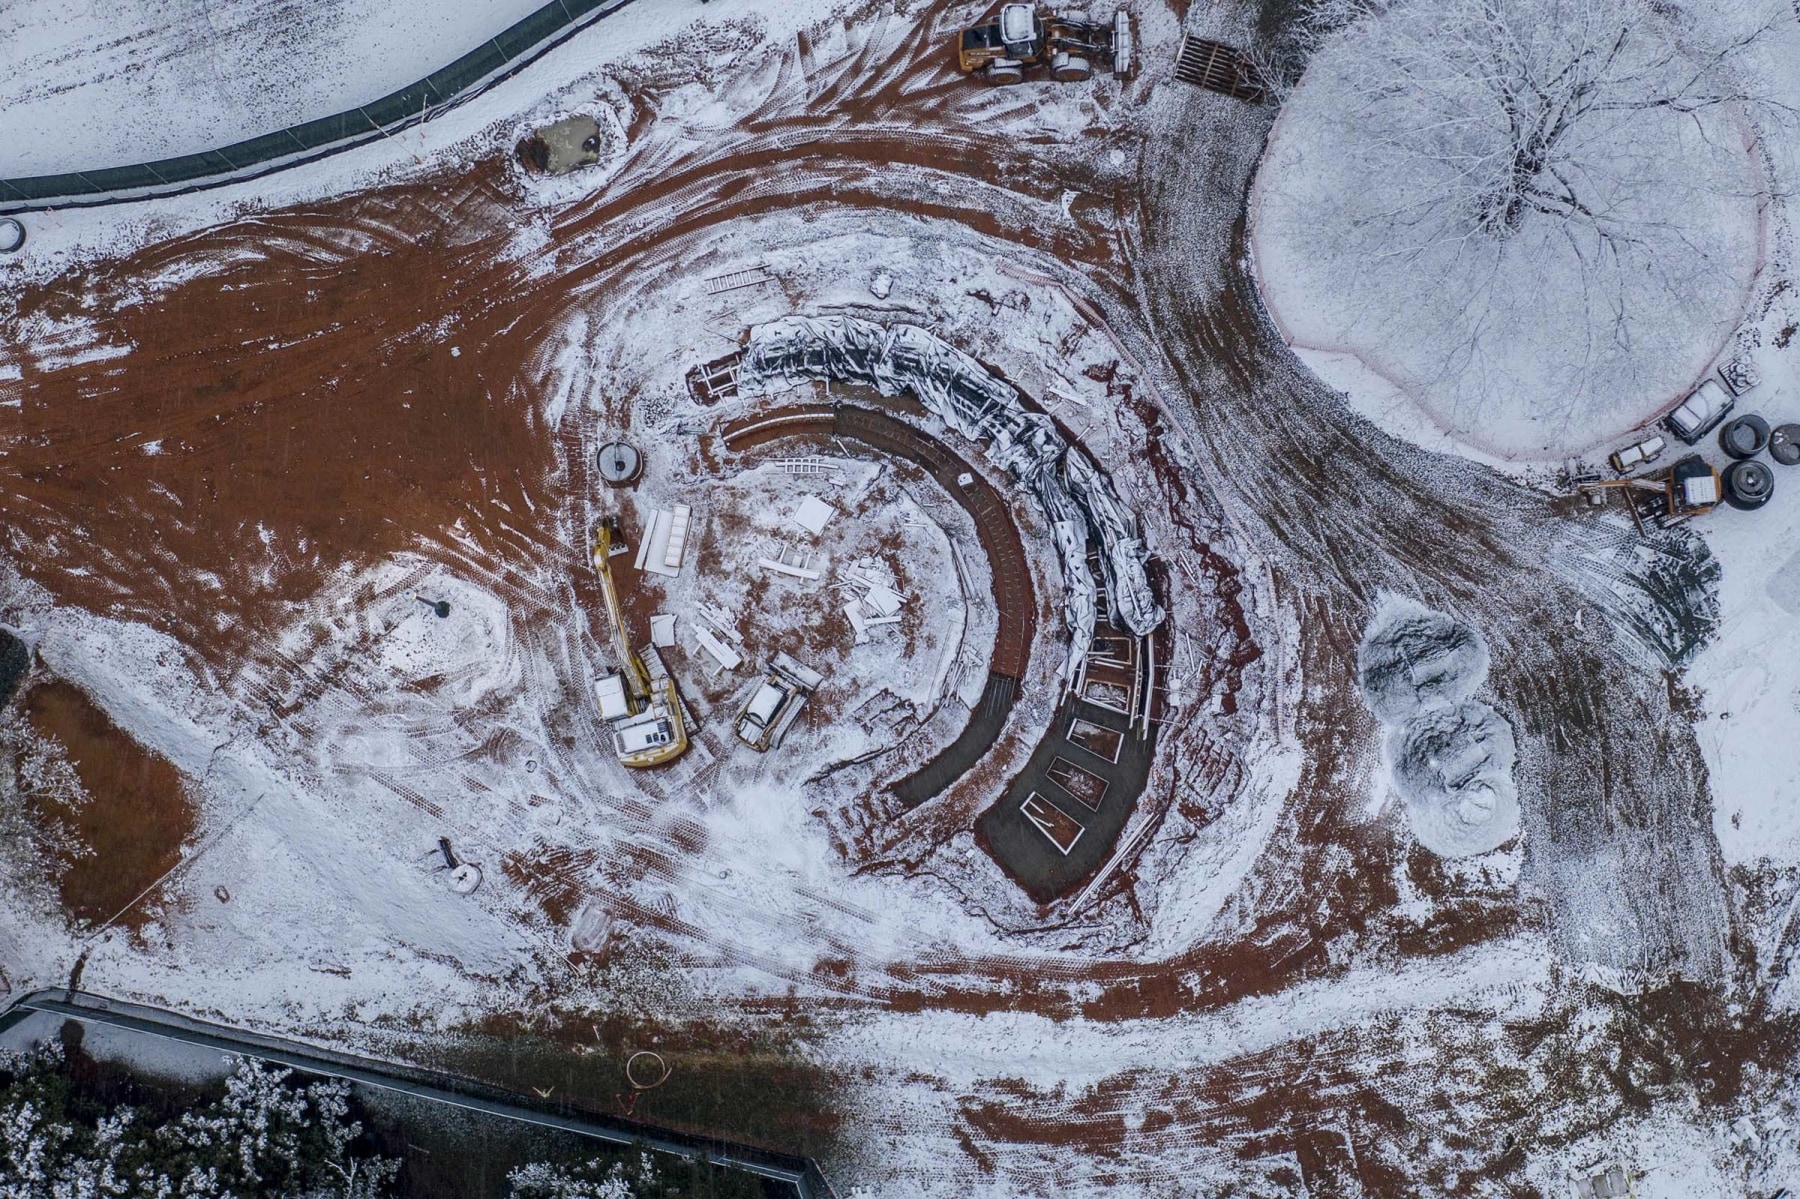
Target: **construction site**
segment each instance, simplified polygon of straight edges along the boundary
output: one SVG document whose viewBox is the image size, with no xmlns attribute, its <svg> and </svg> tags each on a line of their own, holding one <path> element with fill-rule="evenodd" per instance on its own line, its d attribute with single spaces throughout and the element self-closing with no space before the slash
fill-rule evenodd
<svg viewBox="0 0 1800 1199">
<path fill-rule="evenodd" d="M 0 1063 L 77 1020 L 96 1059 L 220 1086 L 233 1052 L 350 1081 L 395 1168 L 391 1194 L 532 1195 L 530 1137 L 578 1137 L 744 1172 L 746 1195 L 1778 1196 L 1800 1176 L 1800 998 L 1788 976 L 1800 939 L 1800 368 L 1781 162 L 1770 159 L 1759 273 L 1701 374 L 1581 426 L 1507 415 L 1471 432 L 1415 377 L 1319 332 L 1271 182 L 1305 130 L 1304 5 L 1144 3 L 1100 10 L 926 0 L 450 6 L 430 36 L 334 4 L 288 30 L 279 71 L 247 48 L 282 19 L 259 0 L 233 0 L 216 36 L 161 16 L 131 35 L 52 0 L 29 0 L 29 79 L 0 89 L 28 132 L 104 102 L 155 112 L 140 143 L 0 137 Z M 513 1132 L 423 1133 L 392 1113 L 401 1091 Z M 207 38 L 275 102 L 214 96 Z"/>
</svg>

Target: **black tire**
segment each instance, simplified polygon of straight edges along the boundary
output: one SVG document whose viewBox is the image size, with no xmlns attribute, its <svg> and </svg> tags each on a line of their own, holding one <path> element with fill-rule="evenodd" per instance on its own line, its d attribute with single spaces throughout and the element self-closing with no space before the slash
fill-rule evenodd
<svg viewBox="0 0 1800 1199">
<path fill-rule="evenodd" d="M 1728 422 L 1721 428 L 1719 436 L 1720 448 L 1730 457 L 1741 460 L 1755 457 L 1769 444 L 1770 429 L 1766 421 L 1755 415 L 1744 415 Z"/>
<path fill-rule="evenodd" d="M 1067 55 L 1053 65 L 1051 75 L 1057 82 L 1080 82 L 1089 79 L 1092 74 L 1092 66 L 1089 60 L 1079 55 Z"/>
<path fill-rule="evenodd" d="M 1014 65 L 1005 65 L 995 64 L 988 67 L 985 72 L 985 78 L 990 85 L 997 86 L 1009 86 L 1023 82 L 1024 74 L 1022 67 Z"/>
<path fill-rule="evenodd" d="M 13 253 L 22 249 L 26 240 L 26 231 L 24 225 L 13 217 L 0 217 L 0 253 Z"/>
<path fill-rule="evenodd" d="M 1772 469 L 1762 462 L 1747 459 L 1736 462 L 1726 470 L 1724 477 L 1726 500 L 1732 507 L 1742 510 L 1753 510 L 1766 504 L 1773 494 L 1774 478 Z"/>
</svg>

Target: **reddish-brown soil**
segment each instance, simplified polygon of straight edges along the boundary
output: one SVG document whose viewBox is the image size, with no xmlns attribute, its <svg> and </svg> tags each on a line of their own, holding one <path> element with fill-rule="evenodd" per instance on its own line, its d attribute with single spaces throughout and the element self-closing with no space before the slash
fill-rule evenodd
<svg viewBox="0 0 1800 1199">
<path fill-rule="evenodd" d="M 329 577 L 403 551 L 508 580 L 555 562 L 573 577 L 577 603 L 598 610 L 573 497 L 589 487 L 578 431 L 542 425 L 542 338 L 569 306 L 649 278 L 733 220 L 778 211 L 882 210 L 1049 255 L 1086 277 L 1086 296 L 1123 326 L 1138 318 L 1136 163 L 1109 179 L 1055 138 L 994 138 L 993 118 L 1031 105 L 1029 88 L 1000 98 L 949 76 L 939 42 L 916 38 L 888 57 L 832 72 L 794 62 L 796 99 L 770 101 L 716 145 L 661 146 L 549 222 L 550 246 L 525 259 L 509 248 L 527 210 L 510 188 L 501 150 L 472 170 L 282 212 L 250 216 L 22 291 L 17 326 L 0 332 L 24 364 L 20 408 L 0 408 L 0 534 L 8 559 L 62 602 L 148 622 L 167 631 L 227 685 L 273 630 L 291 625 Z M 1511 533 L 1435 505 L 1435 493 L 1351 490 L 1376 471 L 1341 471 L 1345 493 L 1326 505 L 1312 498 L 1333 472 L 1259 480 L 1256 447 L 1232 445 L 1229 459 L 1273 543 L 1293 546 L 1270 600 L 1300 614 L 1305 695 L 1295 724 L 1308 764 L 1265 854 L 1233 901 L 1250 932 L 1167 960 L 938 956 L 926 962 L 887 962 L 846 946 L 787 981 L 901 1009 L 1023 1010 L 1112 1021 L 1210 1008 L 1337 971 L 1346 951 L 1434 954 L 1509 933 L 1534 917 L 1509 896 L 1461 883 L 1419 858 L 1395 825 L 1362 817 L 1372 725 L 1345 685 L 1372 579 L 1388 578 L 1360 522 L 1379 522 L 1413 565 L 1428 560 L 1453 595 L 1485 595 Z M 1238 1138 L 1247 1161 L 1288 1154 L 1319 1178 L 1354 1167 L 1370 1194 L 1403 1193 L 1369 1142 L 1402 1147 L 1419 1104 L 1369 1077 L 1383 1044 L 1297 1045 L 1168 1081 L 1169 1097 L 1133 1134 L 1103 1103 L 1032 1091 L 969 1097 L 968 1124 L 987 1142 L 1072 1144 L 1103 1157 L 1124 1137 Z M 97 852 L 66 867 L 64 896 L 81 919 L 105 919 L 175 859 L 193 821 L 174 777 L 58 685 L 33 701 L 32 723 L 97 772 L 77 831 Z M 724 1122 L 757 1115 L 765 1072 L 726 1069 L 755 1050 L 696 1037 L 689 1097 L 673 1081 L 650 1118 Z M 1202 569 L 1177 584 L 1211 589 L 1229 618 L 1210 637 L 1206 683 L 1234 694 L 1258 653 L 1233 568 L 1208 548 L 1197 517 L 1189 551 Z M 1250 374 L 1235 345 L 1267 339 L 1244 295 L 1226 293 L 1223 312 L 1175 312 L 1157 327 L 1227 373 Z M 672 876 L 676 866 L 646 851 L 611 862 L 503 863 L 555 922 L 569 919 L 589 868 Z M 92 321 L 95 342 L 130 348 L 122 357 L 40 367 L 28 334 L 34 319 Z M 732 964 L 765 965 L 753 947 L 719 943 L 708 929 L 621 899 L 620 916 Z M 1306 425 L 1246 385 L 1239 423 L 1279 450 Z M 1213 503 L 1154 441 L 1150 457 L 1182 507 L 1201 514 Z M 1399 872 L 1440 907 L 1424 929 L 1394 919 Z M 1358 449 L 1347 433 L 1340 445 L 1298 444 L 1268 461 L 1305 465 Z M 524 587 L 511 594 L 522 620 L 567 620 L 571 615 Z M 1205 766 L 1226 794 L 1242 777 L 1222 748 Z M 641 88 L 633 144 L 654 130 L 657 96 Z M 1324 1130 L 1330 1109 L 1350 1111 L 1348 1139 Z M 1070 188 L 1082 194 L 1069 220 L 1047 218 Z M 1191 393 L 1213 404 L 1216 379 L 1195 374 Z M 497 1048 L 491 1069 L 520 1073 L 520 1057 Z M 1205 807 L 1185 794 L 1176 808 L 1199 824 Z M 1446 1106 L 1480 1088 L 1474 1069 Z M 636 621 L 648 594 L 624 588 Z M 142 279 L 187 279 L 146 293 Z"/>
<path fill-rule="evenodd" d="M 35 734 L 61 745 L 86 794 L 79 802 L 61 803 L 28 791 L 27 799 L 37 820 L 60 829 L 73 852 L 56 855 L 57 885 L 63 904 L 73 919 L 95 926 L 116 916 L 123 926 L 138 930 L 154 916 L 157 905 L 153 896 L 125 910 L 130 903 L 180 861 L 183 846 L 194 833 L 195 812 L 176 767 L 131 740 L 79 687 L 54 679 L 34 686 L 23 699 L 23 709 Z"/>
<path fill-rule="evenodd" d="M 61 601 L 156 624 L 227 680 L 250 658 L 270 659 L 266 635 L 295 621 L 328 576 L 403 551 L 510 580 L 548 563 L 570 574 L 577 603 L 597 612 L 576 496 L 591 489 L 577 429 L 544 427 L 540 414 L 542 334 L 583 297 L 634 283 L 722 225 L 758 213 L 809 208 L 894 210 L 1054 255 L 1088 273 L 1095 298 L 1129 307 L 1135 285 L 1123 230 L 1136 218 L 1121 179 L 1103 179 L 1051 137 L 995 140 L 987 132 L 995 98 L 948 75 L 935 45 L 918 41 L 795 102 L 766 104 L 720 147 L 695 148 L 568 207 L 551 222 L 554 246 L 524 260 L 507 249 L 523 213 L 500 153 L 469 171 L 229 223 L 22 292 L 20 313 L 94 322 L 96 342 L 131 347 L 122 358 L 39 367 L 26 340 L 20 409 L 0 411 L 0 441 L 12 469 L 0 477 L 11 558 Z M 1275 988 L 1326 963 L 1325 944 L 1347 933 L 1371 933 L 1394 896 L 1385 871 L 1399 847 L 1391 832 L 1345 819 L 1344 741 L 1326 745 L 1248 899 L 1271 931 L 1261 944 L 1163 963 L 1107 962 L 1046 973 L 1038 961 L 942 958 L 916 969 L 859 961 L 857 990 L 906 1004 L 1069 1011 L 1067 984 L 1084 974 L 1102 985 L 1080 1008 L 1093 1016 L 1153 1015 Z M 1209 647 L 1229 691 L 1257 652 L 1235 603 L 1236 581 L 1196 535 L 1192 552 L 1234 616 Z M 572 614 L 525 586 L 508 593 L 523 620 L 568 620 Z M 1075 219 L 1046 226 L 1040 217 L 1072 185 L 1085 193 Z M 566 919 L 574 898 L 560 882 L 540 892 L 549 915 Z M 1336 725 L 1341 694 L 1321 695 L 1319 724 Z M 1302 846 L 1308 887 L 1292 886 L 1293 846 Z M 639 617 L 649 595 L 626 580 L 625 603 Z M 1156 449 L 1152 455 L 1173 487 L 1189 487 Z M 186 279 L 145 294 L 142 279 Z"/>
</svg>

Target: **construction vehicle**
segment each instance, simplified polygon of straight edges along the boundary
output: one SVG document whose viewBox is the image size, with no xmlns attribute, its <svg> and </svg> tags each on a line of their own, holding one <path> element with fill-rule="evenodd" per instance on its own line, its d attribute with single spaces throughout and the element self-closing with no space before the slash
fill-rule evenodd
<svg viewBox="0 0 1800 1199">
<path fill-rule="evenodd" d="M 1724 420 L 1736 403 L 1735 398 L 1716 380 L 1708 379 L 1665 418 L 1664 425 L 1677 437 L 1692 446 Z"/>
<path fill-rule="evenodd" d="M 778 652 L 771 662 L 768 674 L 758 685 L 739 712 L 734 732 L 739 741 L 759 752 L 778 747 L 799 713 L 809 694 L 822 683 L 824 676 L 800 663 L 784 652 Z"/>
<path fill-rule="evenodd" d="M 594 693 L 602 716 L 611 727 L 615 752 L 620 762 L 630 768 L 648 768 L 674 761 L 688 749 L 688 738 L 682 708 L 675 686 L 653 644 L 637 651 L 631 647 L 609 562 L 615 552 L 624 552 L 623 540 L 615 520 L 609 518 L 596 527 L 592 560 L 603 591 L 618 670 L 595 681 Z"/>
<path fill-rule="evenodd" d="M 1615 471 L 1623 475 L 1641 466 L 1645 466 L 1659 458 L 1667 449 L 1667 440 L 1659 435 L 1650 435 L 1613 453 L 1609 460 Z"/>
<path fill-rule="evenodd" d="M 1608 490 L 1623 490 L 1634 520 L 1642 531 L 1645 520 L 1667 527 L 1711 511 L 1723 497 L 1720 472 L 1697 453 L 1682 458 L 1666 469 L 1651 474 L 1583 484 L 1580 491 L 1595 503 L 1602 503 Z"/>
<path fill-rule="evenodd" d="M 1086 13 L 1042 14 L 1030 3 L 1003 3 L 994 20 L 963 29 L 958 42 L 958 69 L 966 74 L 977 75 L 994 85 L 1008 85 L 1022 82 L 1028 70 L 1044 67 L 1057 82 L 1075 82 L 1089 79 L 1096 63 L 1106 63 L 1117 76 L 1130 77 L 1135 62 L 1134 35 L 1129 14 L 1120 9 L 1110 21 L 1093 22 Z"/>
</svg>

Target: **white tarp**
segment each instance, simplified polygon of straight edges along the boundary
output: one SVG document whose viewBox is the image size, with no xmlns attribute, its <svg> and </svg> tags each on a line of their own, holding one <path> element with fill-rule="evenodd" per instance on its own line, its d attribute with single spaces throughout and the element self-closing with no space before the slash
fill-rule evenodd
<svg viewBox="0 0 1800 1199">
<path fill-rule="evenodd" d="M 1064 618 L 1072 643 L 1064 680 L 1072 679 L 1090 643 L 1096 608 L 1096 584 L 1085 557 L 1088 535 L 1098 539 L 1114 623 L 1139 636 L 1151 632 L 1164 618 L 1144 571 L 1148 557 L 1135 516 L 1083 449 L 1070 445 L 1047 415 L 1025 410 L 1014 387 L 989 373 L 980 363 L 917 326 L 901 324 L 888 327 L 851 317 L 806 318 L 794 316 L 753 328 L 738 372 L 738 393 L 749 396 L 771 393 L 801 381 L 829 379 L 871 386 L 887 397 L 909 392 L 965 439 L 987 443 L 985 454 L 1034 494 L 1054 532 L 1065 578 Z"/>
</svg>

